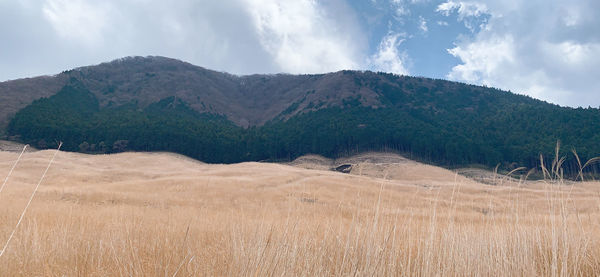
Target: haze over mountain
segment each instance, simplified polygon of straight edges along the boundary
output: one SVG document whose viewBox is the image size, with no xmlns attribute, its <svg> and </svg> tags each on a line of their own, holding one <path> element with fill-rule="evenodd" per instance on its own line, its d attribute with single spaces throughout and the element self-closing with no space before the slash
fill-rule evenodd
<svg viewBox="0 0 600 277">
<path fill-rule="evenodd" d="M 66 150 L 98 153 L 103 152 L 169 150 L 210 162 L 232 162 L 269 159 L 291 159 L 311 152 L 329 157 L 369 150 L 391 150 L 404 152 L 424 160 L 451 165 L 477 163 L 491 166 L 501 163 L 508 168 L 520 165 L 534 167 L 539 161 L 539 154 L 551 155 L 557 141 L 561 141 L 567 151 L 574 146 L 583 159 L 600 155 L 600 113 L 598 109 L 567 108 L 497 89 L 446 81 L 373 72 L 349 71 L 310 75 L 256 75 L 240 76 L 214 71 L 176 60 L 162 57 L 129 57 L 98 65 L 78 68 L 55 75 L 10 81 L 0 83 L 0 126 L 7 136 L 42 148 L 55 146 L 55 141 L 64 141 Z"/>
</svg>

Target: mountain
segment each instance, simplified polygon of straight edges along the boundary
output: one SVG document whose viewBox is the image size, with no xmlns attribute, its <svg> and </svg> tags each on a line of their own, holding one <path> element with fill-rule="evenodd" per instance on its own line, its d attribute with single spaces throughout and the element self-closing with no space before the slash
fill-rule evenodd
<svg viewBox="0 0 600 277">
<path fill-rule="evenodd" d="M 541 154 L 551 158 L 558 140 L 567 152 L 574 148 L 583 160 L 600 155 L 600 109 L 562 107 L 502 90 L 447 81 L 372 72 L 350 71 L 311 75 L 260 75 L 238 76 L 206 69 L 176 60 L 162 57 L 130 57 L 98 65 L 78 68 L 57 75 L 11 81 L 0 83 L 0 127 L 7 137 L 43 148 L 56 146 L 56 141 L 63 141 L 65 150 L 97 153 L 116 152 L 127 150 L 148 151 L 166 150 L 180 153 L 208 162 L 235 162 L 251 160 L 290 160 L 308 153 L 333 157 L 362 151 L 389 150 L 405 153 L 419 159 L 448 166 L 471 164 L 496 165 L 509 169 L 519 166 L 537 167 Z M 570 155 L 565 165 L 569 171 L 577 172 L 577 161 Z"/>
<path fill-rule="evenodd" d="M 289 75 L 285 74 L 238 76 L 206 69 L 177 60 L 163 57 L 129 57 L 94 66 L 83 67 L 67 71 L 52 77 L 47 76 L 0 83 L 0 123 L 0 127 L 5 127 L 12 115 L 36 99 L 53 95 L 65 85 L 71 77 L 78 80 L 97 97 L 101 107 L 111 107 L 134 103 L 138 106 L 145 107 L 162 99 L 172 96 L 182 100 L 199 113 L 213 113 L 223 115 L 236 124 L 245 127 L 263 124 L 279 115 L 293 103 L 298 103 L 298 109 L 289 113 L 288 117 L 296 114 L 311 104 L 324 103 L 341 106 L 343 100 L 361 94 L 366 105 L 377 105 L 377 93 L 373 91 L 355 84 L 352 77 L 341 72 L 331 74 L 309 75 Z M 318 90 L 319 94 L 309 95 Z"/>
</svg>

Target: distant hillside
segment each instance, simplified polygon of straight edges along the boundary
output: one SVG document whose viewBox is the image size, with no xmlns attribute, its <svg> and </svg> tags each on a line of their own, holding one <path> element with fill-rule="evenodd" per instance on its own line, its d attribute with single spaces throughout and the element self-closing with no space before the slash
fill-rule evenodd
<svg viewBox="0 0 600 277">
<path fill-rule="evenodd" d="M 238 125 L 244 127 L 264 124 L 288 109 L 287 117 L 292 116 L 311 105 L 342 105 L 344 99 L 360 96 L 365 105 L 379 105 L 376 92 L 355 82 L 353 77 L 342 72 L 316 75 L 261 75 L 239 76 L 209 70 L 177 60 L 161 57 L 129 57 L 94 66 L 83 67 L 67 71 L 52 77 L 42 77 L 11 81 L 0 83 L 0 123 L 6 123 L 20 109 L 26 106 L 36 99 L 50 96 L 58 92 L 72 77 L 81 82 L 98 100 L 100 107 L 114 107 L 132 103 L 143 108 L 162 99 L 172 96 L 182 100 L 197 112 L 221 114 Z M 293 103 L 296 110 L 288 110 Z"/>
<path fill-rule="evenodd" d="M 0 83 L 0 125 L 11 138 L 42 148 L 55 146 L 55 141 L 63 141 L 66 150 L 97 153 L 131 150 L 148 151 L 164 150 L 177 152 L 208 162 L 235 162 L 251 160 L 290 160 L 310 152 L 331 157 L 362 151 L 387 150 L 402 152 L 422 160 L 451 166 L 470 164 L 494 166 L 500 162 L 505 169 L 520 166 L 535 167 L 539 162 L 539 155 L 551 156 L 557 141 L 561 141 L 565 152 L 575 147 L 583 160 L 600 155 L 600 113 L 598 109 L 566 108 L 501 90 L 446 81 L 370 72 L 346 71 L 314 75 L 261 75 L 239 76 L 209 70 L 176 60 L 160 57 L 135 57 L 67 71 L 53 77 L 42 77 Z M 577 162 L 569 157 L 566 167 L 574 172 Z"/>
</svg>

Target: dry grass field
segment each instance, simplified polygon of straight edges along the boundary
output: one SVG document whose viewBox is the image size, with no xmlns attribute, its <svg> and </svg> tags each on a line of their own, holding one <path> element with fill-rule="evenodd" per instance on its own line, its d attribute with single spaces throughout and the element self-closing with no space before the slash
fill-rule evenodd
<svg viewBox="0 0 600 277">
<path fill-rule="evenodd" d="M 505 178 L 495 186 L 478 183 L 447 170 L 402 159 L 355 159 L 356 166 L 349 175 L 325 170 L 319 162 L 330 163 L 316 156 L 290 165 L 259 163 L 224 165 L 203 164 L 174 154 L 158 153 L 130 153 L 94 156 L 59 152 L 5 253 L 0 258 L 0 276 L 596 276 L 600 275 L 600 183 L 587 182 L 570 185 L 558 185 L 540 181 L 520 183 Z M 54 151 L 38 151 L 24 154 L 0 195 L 0 245 L 6 242 Z M 0 152 L 0 181 L 4 180 L 19 153 Z"/>
</svg>

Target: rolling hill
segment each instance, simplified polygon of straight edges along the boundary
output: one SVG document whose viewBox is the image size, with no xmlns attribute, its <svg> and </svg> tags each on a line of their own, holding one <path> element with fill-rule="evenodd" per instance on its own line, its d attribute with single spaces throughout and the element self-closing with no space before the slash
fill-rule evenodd
<svg viewBox="0 0 600 277">
<path fill-rule="evenodd" d="M 329 160 L 322 157 L 301 157 L 295 166 L 272 163 L 205 164 L 173 153 L 123 153 L 99 156 L 59 151 L 13 240 L 0 260 L 2 276 L 227 276 L 285 276 L 292 275 L 331 276 L 461 276 L 478 274 L 482 276 L 596 276 L 600 269 L 600 237 L 599 182 L 587 182 L 556 186 L 544 181 L 504 182 L 491 187 L 463 177 L 449 170 L 419 163 L 395 155 L 370 153 L 344 158 L 341 162 L 359 163 L 362 170 L 346 174 L 326 170 L 304 169 Z M 7 240 L 55 151 L 43 150 L 24 154 L 0 195 L 0 242 Z M 0 151 L 0 174 L 4 179 L 18 159 L 19 153 Z"/>
</svg>

